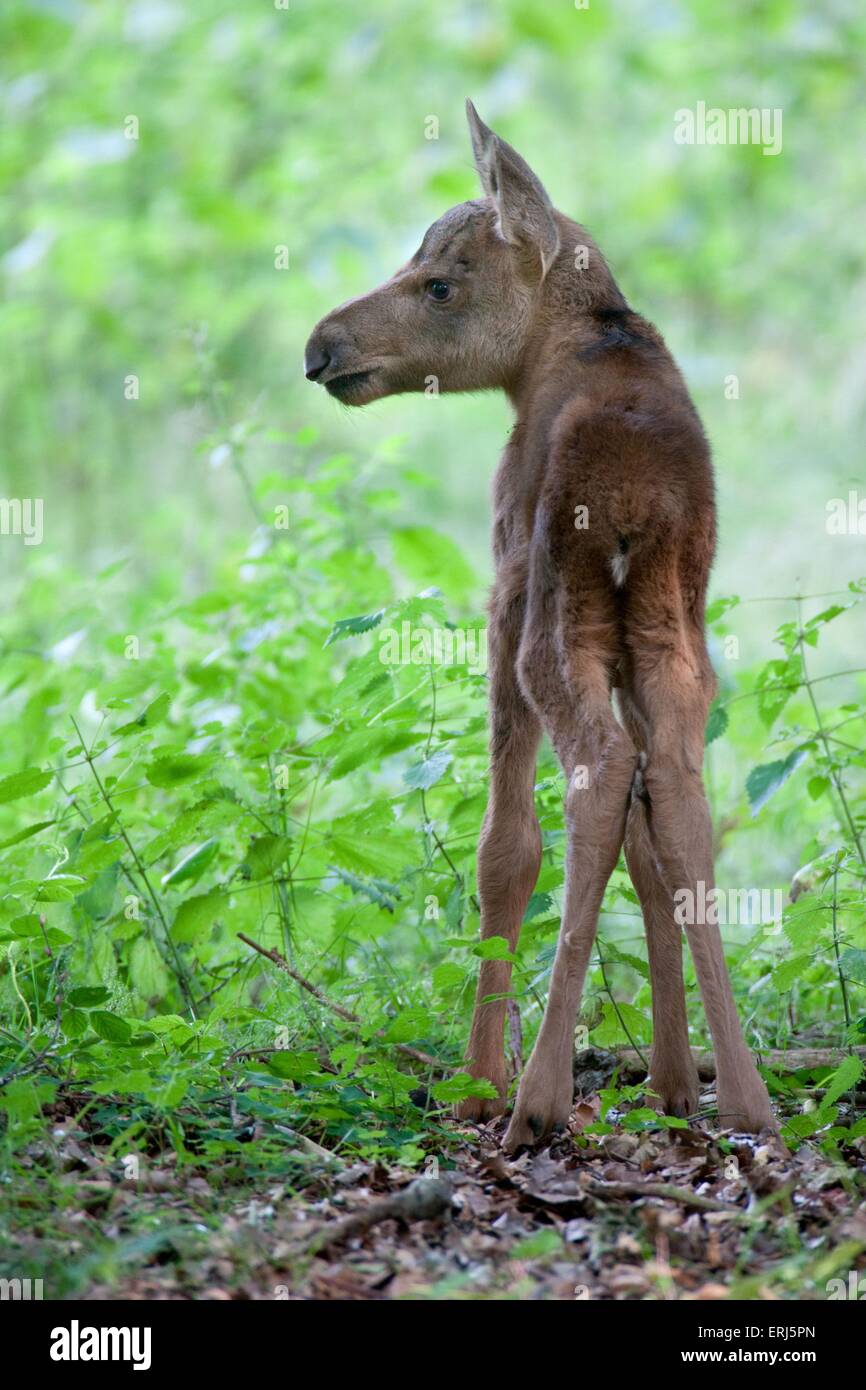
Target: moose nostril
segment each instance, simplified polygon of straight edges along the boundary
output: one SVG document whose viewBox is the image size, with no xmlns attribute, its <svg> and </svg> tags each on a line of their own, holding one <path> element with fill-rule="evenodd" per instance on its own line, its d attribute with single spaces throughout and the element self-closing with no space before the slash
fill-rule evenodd
<svg viewBox="0 0 866 1390">
<path fill-rule="evenodd" d="M 307 349 L 304 366 L 306 378 L 311 381 L 316 381 L 329 364 L 331 360 L 330 354 L 323 347 L 316 345 Z"/>
</svg>

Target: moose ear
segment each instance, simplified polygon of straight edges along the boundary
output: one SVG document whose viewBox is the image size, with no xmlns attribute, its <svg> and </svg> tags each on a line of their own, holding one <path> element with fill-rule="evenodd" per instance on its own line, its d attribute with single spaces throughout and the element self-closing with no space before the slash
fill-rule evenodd
<svg viewBox="0 0 866 1390">
<path fill-rule="evenodd" d="M 540 181 L 519 154 L 482 122 L 471 100 L 467 99 L 466 108 L 475 162 L 484 193 L 492 199 L 497 208 L 499 227 L 503 238 L 526 255 L 534 250 L 540 258 L 542 278 L 546 275 L 559 249 L 559 235 L 549 197 Z"/>
</svg>

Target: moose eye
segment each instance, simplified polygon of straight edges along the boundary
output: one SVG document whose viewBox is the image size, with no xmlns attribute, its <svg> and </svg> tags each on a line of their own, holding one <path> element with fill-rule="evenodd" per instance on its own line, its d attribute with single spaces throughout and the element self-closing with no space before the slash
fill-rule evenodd
<svg viewBox="0 0 866 1390">
<path fill-rule="evenodd" d="M 451 291 L 451 287 L 447 282 L 440 280 L 432 280 L 427 283 L 426 289 L 431 298 L 438 302 L 444 302 L 450 297 Z"/>
</svg>

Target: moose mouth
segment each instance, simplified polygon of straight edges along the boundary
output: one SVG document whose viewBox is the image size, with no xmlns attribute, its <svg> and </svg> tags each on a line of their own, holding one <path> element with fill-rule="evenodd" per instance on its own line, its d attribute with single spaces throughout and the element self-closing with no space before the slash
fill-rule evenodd
<svg viewBox="0 0 866 1390">
<path fill-rule="evenodd" d="M 366 370 L 341 374 L 332 378 L 325 383 L 326 389 L 332 396 L 344 403 L 351 404 L 353 399 L 369 380 L 372 375 L 372 370 Z"/>
</svg>

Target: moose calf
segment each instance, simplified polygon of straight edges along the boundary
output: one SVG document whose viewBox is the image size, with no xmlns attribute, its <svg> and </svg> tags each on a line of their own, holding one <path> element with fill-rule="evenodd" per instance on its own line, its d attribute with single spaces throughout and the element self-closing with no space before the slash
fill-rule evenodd
<svg viewBox="0 0 866 1390">
<path fill-rule="evenodd" d="M 715 684 L 704 638 L 705 592 L 715 544 L 714 481 L 706 438 L 681 376 L 656 328 L 630 309 L 587 231 L 554 209 L 541 183 L 515 150 L 490 130 L 466 103 L 475 161 L 484 196 L 451 209 L 429 228 L 415 256 L 382 286 L 331 311 L 315 327 L 306 348 L 305 373 L 344 404 L 359 406 L 396 392 L 421 391 L 432 374 L 443 391 L 505 390 L 517 417 L 494 484 L 496 577 L 490 602 L 490 796 L 477 855 L 482 937 L 503 936 L 514 951 L 542 855 L 533 795 L 536 753 L 542 730 L 548 733 L 566 775 L 566 884 L 561 928 L 543 1023 L 519 1088 L 505 1143 L 510 1152 L 564 1125 L 571 1111 L 574 1028 L 603 894 L 622 847 L 645 919 L 653 998 L 652 1084 L 668 1113 L 688 1117 L 698 1106 L 698 1077 L 688 1042 L 679 924 L 674 919 L 674 893 L 713 882 L 711 821 L 702 783 L 704 727 Z M 715 1049 L 719 1117 L 726 1126 L 755 1131 L 774 1124 L 768 1096 L 742 1035 L 716 924 L 685 927 Z M 505 1109 L 504 1018 L 512 966 L 504 960 L 484 960 L 466 1058 L 472 1074 L 492 1081 L 498 1098 L 464 1101 L 460 1116 L 483 1121 Z"/>
</svg>

